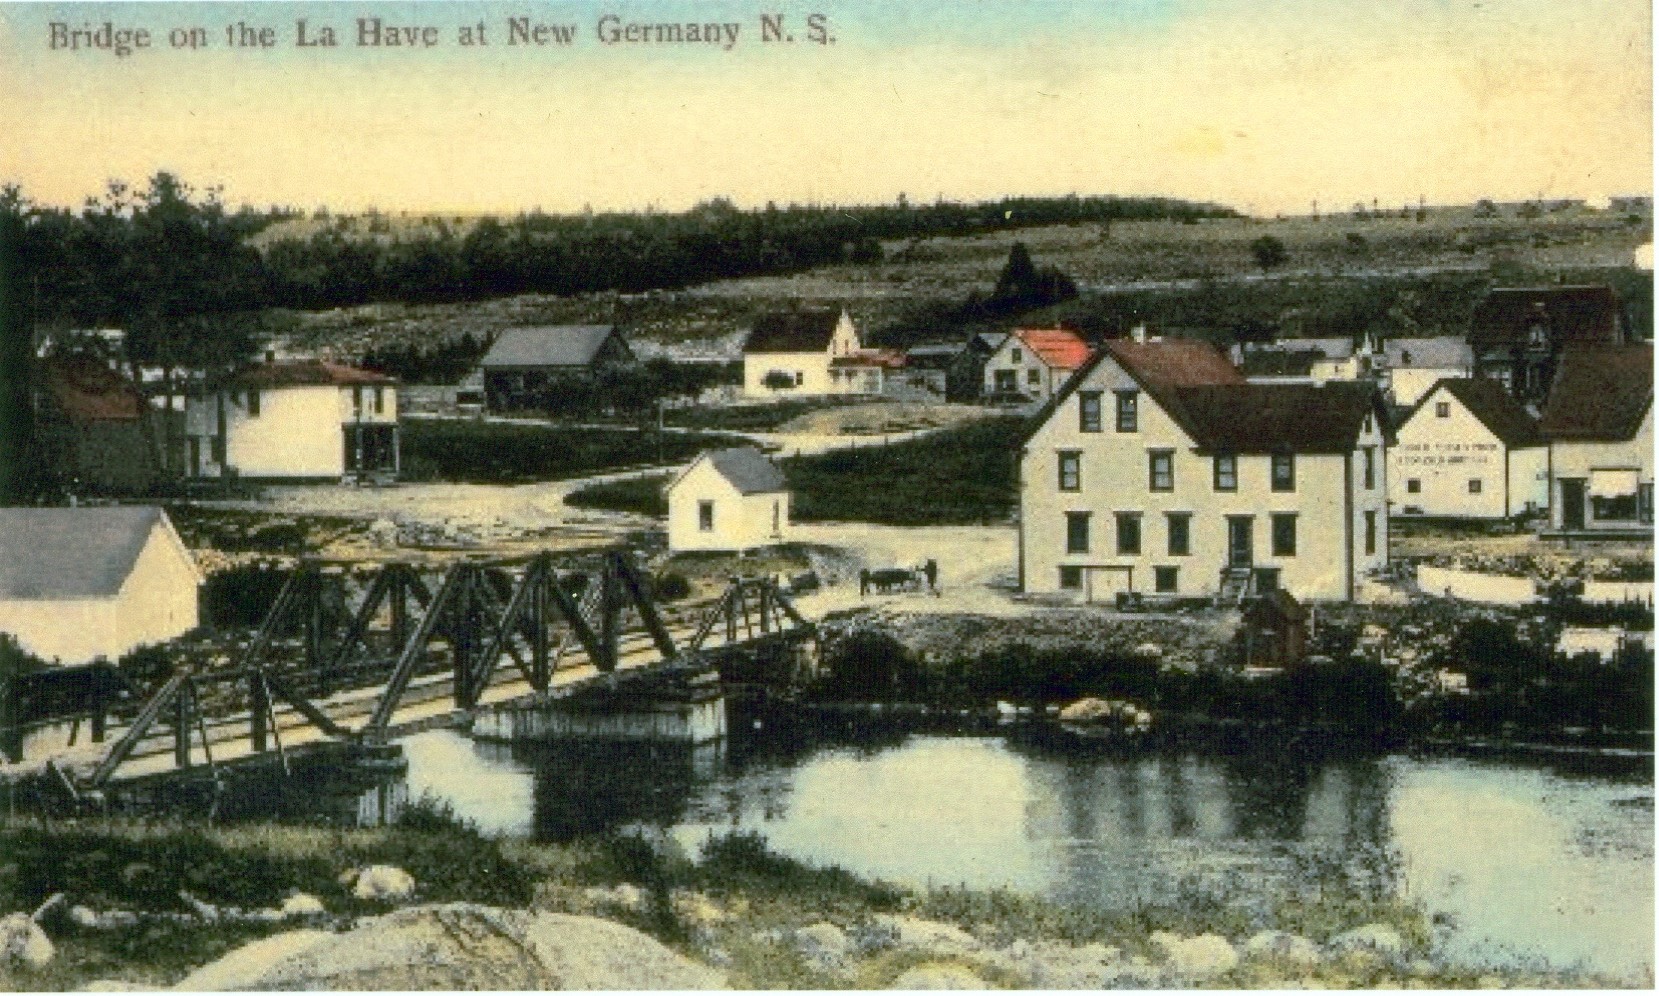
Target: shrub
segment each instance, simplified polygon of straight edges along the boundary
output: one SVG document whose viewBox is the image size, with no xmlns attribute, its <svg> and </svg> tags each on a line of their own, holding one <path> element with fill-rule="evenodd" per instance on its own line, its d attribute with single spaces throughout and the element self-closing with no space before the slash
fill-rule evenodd
<svg viewBox="0 0 1659 996">
<path fill-rule="evenodd" d="M 224 628 L 256 627 L 268 614 L 287 580 L 288 571 L 265 565 L 240 565 L 211 574 L 203 585 L 201 599 L 202 613 L 208 625 Z"/>
<path fill-rule="evenodd" d="M 653 577 L 652 588 L 655 598 L 665 602 L 671 602 L 688 597 L 691 593 L 691 584 L 684 574 L 673 571 L 668 571 Z"/>
</svg>

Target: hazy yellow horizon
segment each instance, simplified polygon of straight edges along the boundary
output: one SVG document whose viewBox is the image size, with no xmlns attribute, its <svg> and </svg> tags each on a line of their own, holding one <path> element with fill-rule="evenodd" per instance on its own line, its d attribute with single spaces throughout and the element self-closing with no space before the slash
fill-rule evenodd
<svg viewBox="0 0 1659 996">
<path fill-rule="evenodd" d="M 1160 195 L 1219 202 L 1256 214 L 1345 209 L 1356 200 L 1391 205 L 1650 193 L 1653 173 L 1651 6 L 1635 0 L 1581 0 L 1566 10 L 1540 0 L 1253 3 L 1143 0 L 1091 4 L 982 2 L 937 6 L 822 3 L 833 45 L 807 41 L 806 9 L 728 3 L 0 4 L 0 176 L 39 202 L 76 205 L 116 177 L 133 183 L 166 168 L 199 187 L 221 185 L 230 203 L 454 213 L 680 208 L 720 195 L 746 206 L 786 202 L 856 203 L 1065 194 Z M 738 24 L 735 44 L 605 42 L 595 35 L 604 14 L 623 24 Z M 152 30 L 153 47 L 120 58 L 104 50 L 51 50 L 51 24 L 95 27 L 105 22 Z M 431 49 L 358 47 L 351 36 L 358 16 L 438 29 Z M 575 26 L 568 46 L 506 45 L 508 17 Z M 238 21 L 272 29 L 272 49 L 226 48 L 224 29 Z M 298 20 L 339 29 L 342 45 L 331 49 L 293 45 Z M 761 41 L 760 13 L 782 12 L 797 42 Z M 168 31 L 201 26 L 208 48 L 172 50 Z M 484 23 L 488 45 L 459 46 L 461 27 Z"/>
</svg>

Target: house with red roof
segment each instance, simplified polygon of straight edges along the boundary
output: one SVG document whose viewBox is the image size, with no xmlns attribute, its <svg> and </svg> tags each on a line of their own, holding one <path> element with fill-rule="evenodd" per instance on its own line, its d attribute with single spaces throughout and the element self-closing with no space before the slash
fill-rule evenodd
<svg viewBox="0 0 1659 996">
<path fill-rule="evenodd" d="M 1654 449 L 1652 411 L 1653 389 L 1653 350 L 1651 344 L 1568 349 L 1561 354 L 1539 425 L 1549 445 L 1553 529 L 1563 533 L 1634 532 L 1650 536 L 1653 522 Z"/>
<path fill-rule="evenodd" d="M 1120 593 L 1233 600 L 1283 589 L 1299 600 L 1352 600 L 1363 577 L 1387 565 L 1387 411 L 1377 386 L 1367 381 L 1281 384 L 1249 383 L 1217 348 L 1197 340 L 1111 340 L 1076 372 L 1034 417 L 1020 453 L 1019 581 L 1026 592 L 1065 595 L 1088 601 L 1114 601 Z"/>
<path fill-rule="evenodd" d="M 190 477 L 293 481 L 390 480 L 400 470 L 396 380 L 378 373 L 318 359 L 270 360 L 242 368 L 186 400 L 187 467 Z"/>
<path fill-rule="evenodd" d="M 1046 401 L 1056 393 L 1071 375 L 1091 357 L 1092 349 L 1076 332 L 1063 328 L 1015 329 L 984 362 L 983 389 L 986 395 L 1008 397 L 1017 394 L 1033 400 Z"/>
<path fill-rule="evenodd" d="M 52 354 L 41 360 L 36 412 L 41 441 L 53 465 L 74 491 L 125 492 L 141 491 L 153 485 L 160 474 L 150 433 L 146 432 L 147 407 L 138 389 L 113 364 L 90 352 Z"/>
</svg>

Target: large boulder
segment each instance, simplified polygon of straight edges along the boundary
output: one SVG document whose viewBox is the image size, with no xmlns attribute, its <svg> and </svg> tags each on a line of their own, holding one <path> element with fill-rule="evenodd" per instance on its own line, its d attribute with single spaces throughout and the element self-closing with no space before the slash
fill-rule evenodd
<svg viewBox="0 0 1659 996">
<path fill-rule="evenodd" d="M 1327 942 L 1329 950 L 1340 956 L 1373 956 L 1386 961 L 1398 961 L 1406 955 L 1407 944 L 1396 928 L 1384 923 L 1369 923 L 1334 936 Z"/>
<path fill-rule="evenodd" d="M 358 899 L 375 900 L 402 900 L 410 898 L 415 890 L 416 882 L 409 873 L 398 867 L 387 865 L 371 865 L 356 872 L 353 893 Z"/>
<path fill-rule="evenodd" d="M 888 914 L 877 914 L 869 925 L 858 933 L 858 947 L 866 952 L 894 947 L 911 949 L 940 957 L 958 956 L 980 952 L 982 946 L 978 939 L 954 924 L 914 917 Z"/>
<path fill-rule="evenodd" d="M 1231 944 L 1224 938 L 1214 934 L 1205 934 L 1189 938 L 1165 932 L 1155 932 L 1150 939 L 1164 954 L 1168 970 L 1182 980 L 1200 981 L 1209 979 L 1232 970 L 1239 964 L 1239 956 Z"/>
<path fill-rule="evenodd" d="M 795 931 L 792 938 L 794 948 L 810 966 L 819 971 L 834 975 L 846 975 L 849 970 L 849 957 L 854 949 L 852 943 L 841 928 L 829 922 L 819 922 Z"/>
<path fill-rule="evenodd" d="M 229 990 L 270 989 L 346 990 L 579 989 L 636 990 L 721 988 L 725 982 L 723 974 L 680 955 L 635 929 L 597 918 L 461 904 L 412 907 L 361 921 L 355 929 L 338 935 L 297 932 L 269 938 L 237 950 L 186 978 L 177 988 Z"/>
<path fill-rule="evenodd" d="M 1073 945 L 1058 941 L 1020 939 L 1001 949 L 982 956 L 983 960 L 1024 979 L 1035 989 L 1097 989 L 1110 987 L 1117 982 L 1127 964 L 1119 948 L 1099 943 Z"/>
<path fill-rule="evenodd" d="M 964 965 L 951 963 L 929 963 L 915 966 L 902 973 L 887 987 L 892 990 L 914 991 L 921 990 L 975 990 L 992 988 L 990 984 Z"/>
<path fill-rule="evenodd" d="M 47 935 L 28 913 L 12 913 L 0 918 L 0 966 L 22 966 L 32 970 L 43 968 L 52 961 L 55 955 L 55 947 Z"/>
<path fill-rule="evenodd" d="M 1266 930 L 1253 935 L 1243 945 L 1244 958 L 1255 960 L 1273 960 L 1301 967 L 1317 966 L 1322 960 L 1322 954 L 1318 945 L 1311 940 L 1300 935 L 1278 930 Z"/>
</svg>

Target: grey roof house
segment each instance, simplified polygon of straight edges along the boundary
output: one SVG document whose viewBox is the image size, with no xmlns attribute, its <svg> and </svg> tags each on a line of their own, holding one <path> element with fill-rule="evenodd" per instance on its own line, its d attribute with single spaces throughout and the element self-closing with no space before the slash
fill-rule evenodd
<svg viewBox="0 0 1659 996">
<path fill-rule="evenodd" d="M 502 331 L 480 361 L 486 409 L 490 411 L 557 410 L 590 406 L 594 399 L 588 386 L 604 369 L 634 366 L 638 362 L 629 344 L 613 325 L 522 326 Z"/>
</svg>

